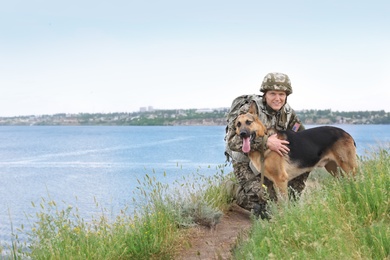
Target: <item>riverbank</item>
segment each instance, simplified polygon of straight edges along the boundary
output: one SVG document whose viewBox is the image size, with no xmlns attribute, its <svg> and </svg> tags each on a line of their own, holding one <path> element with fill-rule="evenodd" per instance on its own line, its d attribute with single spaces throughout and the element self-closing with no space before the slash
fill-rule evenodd
<svg viewBox="0 0 390 260">
<path fill-rule="evenodd" d="M 96 113 L 92 114 L 88 113 L 68 114 L 63 113 L 51 115 L 36 115 L 8 117 L 0 117 L 0 125 L 68 125 L 72 126 L 77 125 L 125 125 L 144 126 L 151 125 L 155 126 L 172 125 L 183 125 L 187 126 L 202 125 L 226 125 L 226 116 L 230 108 L 220 108 L 218 109 L 186 109 L 164 110 L 156 110 L 127 113 L 123 112 L 113 113 Z M 333 111 L 329 109 L 327 110 L 304 110 L 296 111 L 297 115 L 305 125 L 344 124 L 390 124 L 390 113 L 383 111 L 359 111 L 347 112 Z"/>
<path fill-rule="evenodd" d="M 186 245 L 194 245 L 188 229 L 198 225 L 208 226 L 211 232 L 218 232 L 218 227 L 224 220 L 222 214 L 229 217 L 227 211 L 231 205 L 231 198 L 220 184 L 225 178 L 231 178 L 231 175 L 221 172 L 209 178 L 183 184 L 179 190 L 172 191 L 169 186 L 155 180 L 152 176 L 146 175 L 144 179 L 139 181 L 139 191 L 147 203 L 144 207 L 139 208 L 135 215 L 130 216 L 124 211 L 110 221 L 107 212 L 103 210 L 103 214 L 88 222 L 78 216 L 76 208 L 67 206 L 63 208 L 56 202 L 48 199 L 35 206 L 42 210 L 35 217 L 30 215 L 30 220 L 34 225 L 33 231 L 28 234 L 31 245 L 19 244 L 16 227 L 12 246 L 7 247 L 14 258 L 49 259 L 63 258 L 70 259 L 111 259 L 126 258 L 131 259 L 174 258 L 186 253 L 180 250 Z M 303 259 L 341 259 L 345 258 L 368 259 L 387 259 L 390 255 L 390 151 L 382 149 L 372 154 L 360 159 L 360 169 L 355 179 L 345 178 L 336 179 L 320 171 L 310 176 L 313 185 L 306 189 L 303 196 L 297 201 L 286 204 L 270 204 L 271 221 L 252 219 L 250 234 L 244 239 L 233 245 L 232 259 L 261 259 L 272 258 L 281 259 L 288 255 Z M 200 254 L 213 246 L 204 242 L 199 250 Z M 215 253 L 221 248 L 215 247 Z M 3 247 L 3 252 L 8 249 Z"/>
</svg>

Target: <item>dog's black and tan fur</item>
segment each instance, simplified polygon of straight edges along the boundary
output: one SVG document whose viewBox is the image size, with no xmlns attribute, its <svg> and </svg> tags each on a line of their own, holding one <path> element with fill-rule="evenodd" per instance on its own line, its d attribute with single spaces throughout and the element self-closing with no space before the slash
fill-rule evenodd
<svg viewBox="0 0 390 260">
<path fill-rule="evenodd" d="M 357 167 L 356 147 L 353 138 L 346 132 L 340 128 L 327 126 L 313 128 L 295 133 L 289 130 L 277 132 L 279 139 L 283 139 L 288 141 L 289 153 L 283 157 L 273 151 L 267 149 L 264 154 L 264 175 L 273 182 L 282 198 L 287 198 L 287 187 L 288 181 L 306 172 L 312 171 L 316 167 L 323 167 L 334 176 L 338 175 L 340 168 L 347 174 L 355 174 Z M 256 104 L 253 101 L 247 114 L 243 114 L 238 116 L 235 122 L 236 134 L 243 138 L 252 138 L 261 137 L 267 134 L 267 130 L 258 117 Z M 261 155 L 259 151 L 251 150 L 248 153 L 249 158 L 257 170 L 261 173 Z"/>
</svg>

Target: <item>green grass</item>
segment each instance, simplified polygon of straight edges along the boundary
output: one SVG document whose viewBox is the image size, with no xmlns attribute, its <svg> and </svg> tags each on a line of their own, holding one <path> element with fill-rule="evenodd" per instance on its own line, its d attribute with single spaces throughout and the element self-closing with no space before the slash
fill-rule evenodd
<svg viewBox="0 0 390 260">
<path fill-rule="evenodd" d="M 303 195 L 299 201 L 291 202 L 286 205 L 272 205 L 273 216 L 271 221 L 256 221 L 251 232 L 249 239 L 241 244 L 235 251 L 235 259 L 388 259 L 390 255 L 390 160 L 389 151 L 383 149 L 369 157 L 360 158 L 361 166 L 356 178 L 342 178 L 338 179 L 328 178 L 322 179 L 321 188 L 317 188 Z"/>
<path fill-rule="evenodd" d="M 25 216 L 32 227 L 31 231 L 24 231 L 23 225 L 17 232 L 27 234 L 29 242 L 18 242 L 19 234 L 14 234 L 14 240 L 11 246 L 0 246 L 0 259 L 5 251 L 9 251 L 7 258 L 18 259 L 30 258 L 35 259 L 172 259 L 178 248 L 183 246 L 184 237 L 186 228 L 198 224 L 213 226 L 217 223 L 222 214 L 217 205 L 219 198 L 228 201 L 219 184 L 224 178 L 223 166 L 219 166 L 216 170 L 218 173 L 211 177 L 205 177 L 200 174 L 201 169 L 189 180 L 184 179 L 170 185 L 156 180 L 155 174 L 145 176 L 143 180 L 139 180 L 136 195 L 142 203 L 137 205 L 133 213 L 123 208 L 121 213 L 113 219 L 112 214 L 105 209 L 99 209 L 99 204 L 95 201 L 97 209 L 103 213 L 91 220 L 86 221 L 81 217 L 78 208 L 64 202 L 58 203 L 49 198 L 42 198 L 40 205 L 31 204 L 37 211 L 35 216 Z"/>
<path fill-rule="evenodd" d="M 157 181 L 155 174 L 147 175 L 139 183 L 137 190 L 143 204 L 138 205 L 133 213 L 125 209 L 117 216 L 102 208 L 100 215 L 87 221 L 80 217 L 78 208 L 64 203 L 59 204 L 49 198 L 43 199 L 39 205 L 32 205 L 39 212 L 34 216 L 27 216 L 26 220 L 34 228 L 28 233 L 29 243 L 19 243 L 18 232 L 25 232 L 22 227 L 13 233 L 14 240 L 11 246 L 1 246 L 0 251 L 7 250 L 11 252 L 6 259 L 173 259 L 178 248 L 185 248 L 186 228 L 198 224 L 213 226 L 217 223 L 223 211 L 227 209 L 232 199 L 221 184 L 228 179 L 233 178 L 231 173 L 224 173 L 224 166 L 216 168 L 216 175 L 209 177 L 202 176 L 200 169 L 188 179 L 184 178 L 170 185 Z M 390 157 L 388 149 L 382 149 L 370 155 L 360 158 L 360 168 L 356 177 L 335 179 L 322 171 L 313 172 L 310 178 L 311 183 L 298 201 L 291 201 L 285 204 L 271 204 L 272 219 L 268 221 L 262 220 L 255 220 L 249 236 L 235 247 L 234 254 L 235 259 L 390 259 Z"/>
</svg>

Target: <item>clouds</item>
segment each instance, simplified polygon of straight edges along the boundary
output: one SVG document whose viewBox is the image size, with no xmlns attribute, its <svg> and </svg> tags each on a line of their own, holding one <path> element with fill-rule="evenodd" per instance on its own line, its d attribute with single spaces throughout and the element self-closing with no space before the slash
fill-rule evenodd
<svg viewBox="0 0 390 260">
<path fill-rule="evenodd" d="M 357 3 L 350 1 L 330 1 L 317 3 L 310 1 L 282 1 L 274 2 L 252 1 L 241 3 L 233 1 L 194 2 L 182 1 L 155 1 L 147 5 L 137 1 L 113 1 L 109 3 L 101 1 L 68 1 L 60 4 L 49 1 L 32 2 L 28 1 L 14 1 L 1 4 L 0 31 L 4 36 L 0 40 L 0 115 L 12 115 L 93 112 L 117 112 L 136 111 L 142 106 L 151 106 L 162 109 L 187 108 L 228 107 L 236 95 L 258 93 L 261 80 L 267 72 L 276 71 L 287 73 L 293 82 L 294 94 L 288 100 L 295 109 L 370 110 L 390 110 L 387 76 L 390 68 L 388 17 L 389 4 L 385 2 Z"/>
</svg>

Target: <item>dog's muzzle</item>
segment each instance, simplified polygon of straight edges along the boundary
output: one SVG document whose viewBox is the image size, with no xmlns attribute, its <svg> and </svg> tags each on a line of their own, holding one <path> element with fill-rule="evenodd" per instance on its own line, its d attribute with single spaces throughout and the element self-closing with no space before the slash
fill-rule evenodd
<svg viewBox="0 0 390 260">
<path fill-rule="evenodd" d="M 256 133 L 254 132 L 251 133 L 247 130 L 243 130 L 241 131 L 240 132 L 240 137 L 242 138 L 246 138 L 250 137 L 251 142 L 256 136 Z"/>
</svg>

